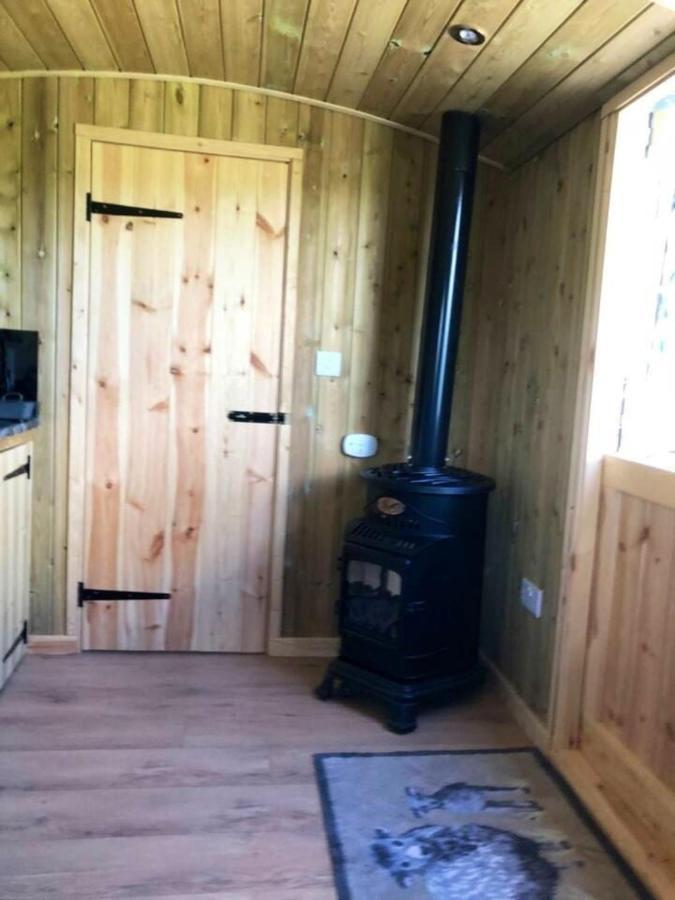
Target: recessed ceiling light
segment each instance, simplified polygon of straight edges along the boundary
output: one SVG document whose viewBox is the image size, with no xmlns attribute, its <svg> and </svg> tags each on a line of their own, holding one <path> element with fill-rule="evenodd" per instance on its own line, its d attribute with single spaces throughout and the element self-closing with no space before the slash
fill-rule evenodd
<svg viewBox="0 0 675 900">
<path fill-rule="evenodd" d="M 458 42 L 466 45 L 475 46 L 481 45 L 485 40 L 485 36 L 477 29 L 470 26 L 462 25 L 454 25 L 449 28 L 449 33 L 452 38 Z"/>
</svg>

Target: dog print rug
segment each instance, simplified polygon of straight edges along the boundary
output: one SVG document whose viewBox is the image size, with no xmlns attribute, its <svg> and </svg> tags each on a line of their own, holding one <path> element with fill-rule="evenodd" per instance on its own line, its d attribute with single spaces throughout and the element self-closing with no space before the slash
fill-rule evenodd
<svg viewBox="0 0 675 900">
<path fill-rule="evenodd" d="M 319 754 L 314 759 L 339 900 L 579 900 L 628 900 L 651 897 L 596 827 L 569 787 L 536 750 L 528 749 L 442 752 L 361 753 Z"/>
</svg>

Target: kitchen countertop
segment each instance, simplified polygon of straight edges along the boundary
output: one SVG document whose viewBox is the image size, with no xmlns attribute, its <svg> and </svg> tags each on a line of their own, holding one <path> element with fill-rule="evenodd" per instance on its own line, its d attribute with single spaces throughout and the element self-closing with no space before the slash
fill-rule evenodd
<svg viewBox="0 0 675 900">
<path fill-rule="evenodd" d="M 29 420 L 23 421 L 0 419 L 0 450 L 4 450 L 23 442 L 19 439 L 24 433 L 28 433 L 37 428 L 40 424 L 38 416 Z M 25 441 L 30 440 L 30 434 L 27 434 Z"/>
</svg>

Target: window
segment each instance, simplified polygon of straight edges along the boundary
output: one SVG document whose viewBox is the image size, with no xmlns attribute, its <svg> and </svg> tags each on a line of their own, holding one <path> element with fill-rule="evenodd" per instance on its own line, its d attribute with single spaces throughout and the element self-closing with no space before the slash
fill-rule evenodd
<svg viewBox="0 0 675 900">
<path fill-rule="evenodd" d="M 615 388 L 616 447 L 608 449 L 642 461 L 675 468 L 675 75 L 625 108 L 619 115 L 611 188 L 600 329 L 605 365 L 609 364 Z"/>
</svg>

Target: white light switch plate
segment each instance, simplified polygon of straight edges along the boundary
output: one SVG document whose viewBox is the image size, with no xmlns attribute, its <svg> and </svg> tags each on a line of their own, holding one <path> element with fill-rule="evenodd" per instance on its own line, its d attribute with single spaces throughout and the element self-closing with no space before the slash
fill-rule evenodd
<svg viewBox="0 0 675 900">
<path fill-rule="evenodd" d="M 358 433 L 353 433 L 345 436 L 342 441 L 342 452 L 346 455 L 355 458 L 368 458 L 376 455 L 378 451 L 378 441 L 376 437 L 368 434 Z"/>
<path fill-rule="evenodd" d="M 521 604 L 535 617 L 540 618 L 542 613 L 543 595 L 543 590 L 527 579 L 523 578 L 521 582 L 520 596 Z"/>
<path fill-rule="evenodd" d="M 335 351 L 330 351 L 318 350 L 316 354 L 316 366 L 315 371 L 317 376 L 334 377 L 339 377 L 341 374 L 342 353 Z"/>
</svg>

